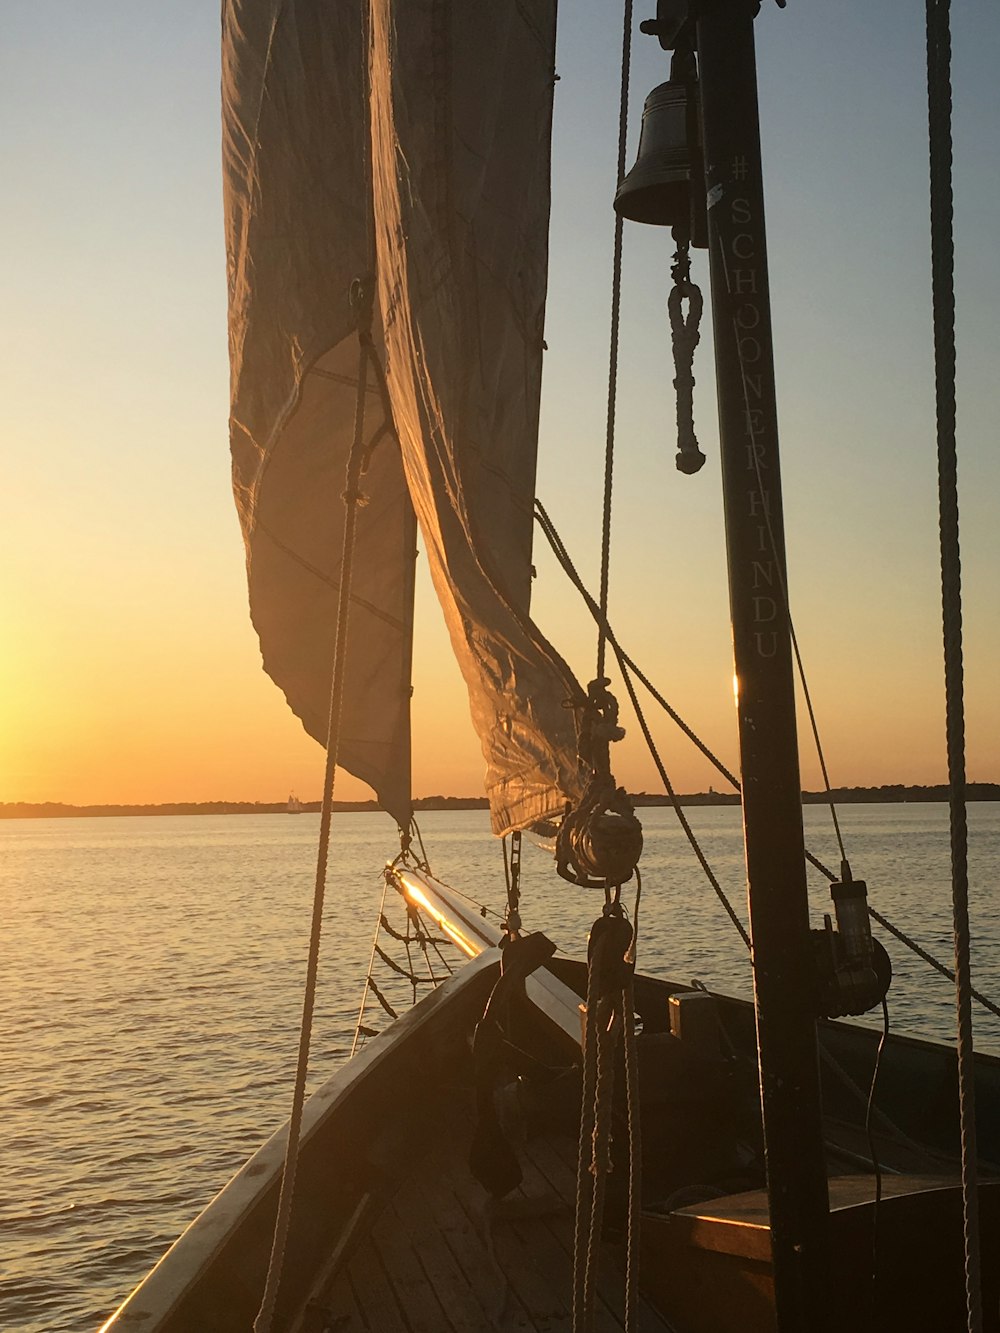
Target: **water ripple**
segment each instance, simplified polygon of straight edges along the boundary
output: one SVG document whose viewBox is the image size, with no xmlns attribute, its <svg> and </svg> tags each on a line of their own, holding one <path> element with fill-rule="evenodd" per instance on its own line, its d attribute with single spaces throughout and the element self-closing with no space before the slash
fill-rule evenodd
<svg viewBox="0 0 1000 1333">
<path fill-rule="evenodd" d="M 308 929 L 317 818 L 276 816 L 7 821 L 0 827 L 0 911 L 7 926 L 0 947 L 0 1059 L 3 1063 L 0 1220 L 6 1261 L 0 1287 L 0 1327 L 7 1333 L 91 1333 L 241 1163 L 284 1119 L 294 1065 Z M 640 964 L 649 971 L 749 995 L 746 955 L 664 809 L 646 812 Z M 943 806 L 846 806 L 843 815 L 855 871 L 868 879 L 873 902 L 945 960 L 951 954 L 947 814 Z M 339 816 L 313 1048 L 315 1085 L 349 1050 L 380 890 L 377 871 L 394 848 L 390 820 L 374 815 Z M 497 908 L 502 901 L 502 868 L 483 812 L 425 815 L 424 832 L 436 873 Z M 1000 996 L 1000 932 L 990 900 L 1000 869 L 1000 807 L 981 805 L 970 809 L 978 986 Z M 546 856 L 529 847 L 523 869 L 524 919 L 579 956 L 595 906 L 594 897 L 554 883 Z M 890 1005 L 895 1029 L 949 1040 L 954 1003 L 949 986 L 887 939 L 896 974 Z M 692 810 L 706 853 L 739 908 L 744 898 L 738 809 Z M 835 859 L 823 811 L 808 808 L 809 842 L 827 861 Z M 983 1048 L 1000 1051 L 997 1023 L 985 1019 L 976 1034 Z M 383 989 L 404 1008 L 410 987 L 389 976 Z M 826 888 L 818 878 L 813 885 L 814 918 L 826 910 Z"/>
</svg>

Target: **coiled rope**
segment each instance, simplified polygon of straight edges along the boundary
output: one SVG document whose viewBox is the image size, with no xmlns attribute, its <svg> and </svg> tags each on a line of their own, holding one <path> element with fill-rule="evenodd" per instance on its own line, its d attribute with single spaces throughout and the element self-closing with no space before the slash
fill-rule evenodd
<svg viewBox="0 0 1000 1333">
<path fill-rule="evenodd" d="M 253 1325 L 253 1333 L 270 1333 L 283 1267 L 292 1209 L 315 1002 L 336 769 L 339 750 L 357 513 L 364 500 L 359 484 L 368 450 L 364 443 L 365 403 L 369 360 L 374 358 L 370 329 L 371 311 L 369 295 L 357 280 L 350 294 L 359 324 L 359 365 L 354 434 L 346 471 L 345 519 L 327 737 L 324 784 L 305 989 L 296 1070 L 286 1149 L 271 1254 L 261 1305 Z"/>
<path fill-rule="evenodd" d="M 958 1078 L 967 1312 L 968 1333 L 980 1333 L 983 1326 L 976 1158 L 975 1081 L 971 1001 L 971 941 L 969 916 L 968 839 L 965 794 L 964 686 L 956 433 L 956 369 L 952 168 L 950 0 L 927 0 L 926 12 L 932 287 L 946 722 L 947 759 L 949 775 L 953 918 L 954 922 Z"/>
</svg>

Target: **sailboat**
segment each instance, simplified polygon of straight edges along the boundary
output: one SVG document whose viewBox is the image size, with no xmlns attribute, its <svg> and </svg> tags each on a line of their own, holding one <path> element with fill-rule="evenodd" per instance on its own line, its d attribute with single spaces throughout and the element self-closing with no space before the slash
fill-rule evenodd
<svg viewBox="0 0 1000 1333">
<path fill-rule="evenodd" d="M 555 22 L 554 0 L 500 0 L 488 6 L 393 0 L 335 4 L 226 0 L 223 79 L 234 484 L 247 547 L 250 603 L 267 670 L 328 757 L 300 1062 L 290 1120 L 242 1169 L 104 1326 L 105 1333 L 318 1333 L 322 1330 L 637 1329 L 700 1333 L 765 1330 L 1000 1328 L 998 1272 L 978 1259 L 1000 1240 L 1000 1060 L 834 1021 L 883 1006 L 891 969 L 871 933 L 865 887 L 843 856 L 824 928 L 809 930 L 794 703 L 792 625 L 787 607 L 751 2 L 661 0 L 643 28 L 670 56 L 669 77 L 647 99 L 637 165 L 626 174 L 622 123 L 616 235 L 635 220 L 673 229 L 680 471 L 703 463 L 689 416 L 694 306 L 689 249 L 708 249 L 719 399 L 755 997 L 752 1004 L 643 974 L 634 964 L 642 827 L 612 772 L 619 726 L 611 659 L 625 684 L 640 676 L 613 634 L 605 585 L 595 597 L 577 586 L 597 624 L 600 669 L 584 686 L 528 614 L 535 520 L 578 586 L 579 575 L 534 492 L 544 313 Z M 400 847 L 385 871 L 419 943 L 437 930 L 468 962 L 372 1039 L 306 1101 L 303 1091 L 336 766 L 368 782 L 400 828 Z M 409 714 L 414 572 L 418 529 L 484 750 L 493 833 L 509 842 L 507 915 L 496 926 L 432 873 L 412 823 Z M 603 900 L 583 960 L 560 958 L 544 934 L 522 929 L 518 868 L 522 830 L 552 838 L 557 873 Z M 956 963 L 961 1015 L 972 999 L 962 947 Z"/>
</svg>

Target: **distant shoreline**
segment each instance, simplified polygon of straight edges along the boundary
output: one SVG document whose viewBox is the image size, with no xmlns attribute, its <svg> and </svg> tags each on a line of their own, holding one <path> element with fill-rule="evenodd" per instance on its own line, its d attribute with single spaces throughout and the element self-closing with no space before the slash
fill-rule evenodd
<svg viewBox="0 0 1000 1333">
<path fill-rule="evenodd" d="M 32 803 L 24 802 L 0 803 L 0 818 L 61 818 L 202 815 L 289 814 L 287 802 L 216 802 L 76 806 L 57 802 Z M 947 785 L 923 786 L 893 786 L 834 788 L 832 795 L 838 804 L 897 803 L 942 803 L 948 800 Z M 414 808 L 418 811 L 485 810 L 489 805 L 485 797 L 449 797 L 435 795 L 415 799 Z M 684 795 L 678 798 L 686 806 L 730 806 L 739 804 L 738 794 L 711 791 Z M 969 783 L 965 795 L 969 802 L 1000 801 L 1000 783 Z M 335 801 L 333 807 L 336 812 L 377 812 L 380 808 L 375 800 Z M 667 806 L 671 803 L 666 795 L 642 793 L 632 794 L 633 803 L 639 807 Z M 828 799 L 824 792 L 802 792 L 803 804 L 824 804 Z M 320 810 L 320 801 L 301 802 L 301 813 L 314 813 Z"/>
</svg>

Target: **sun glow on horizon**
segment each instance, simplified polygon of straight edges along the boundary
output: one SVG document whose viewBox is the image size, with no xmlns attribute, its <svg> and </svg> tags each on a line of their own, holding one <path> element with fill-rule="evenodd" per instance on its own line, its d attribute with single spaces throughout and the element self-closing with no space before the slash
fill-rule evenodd
<svg viewBox="0 0 1000 1333">
<path fill-rule="evenodd" d="M 244 560 L 232 497 L 227 442 L 226 284 L 219 181 L 218 15 L 206 6 L 55 5 L 14 6 L 5 33 L 4 178 L 26 184 L 9 192 L 1 220 L 7 265 L 0 429 L 6 464 L 0 507 L 0 801 L 123 804 L 320 797 L 325 759 L 264 673 L 247 606 Z M 899 37 L 887 7 L 812 7 L 788 23 L 767 15 L 759 55 L 790 596 L 834 785 L 937 784 L 945 775 L 926 222 L 926 160 L 922 32 Z M 697 479 L 677 476 L 665 314 L 670 259 L 658 228 L 629 229 L 624 266 L 610 609 L 616 635 L 694 730 L 735 771 L 737 750 L 710 330 L 705 326 L 695 368 L 697 429 L 709 462 Z M 579 24 L 562 26 L 555 125 L 551 266 L 537 487 L 589 587 L 598 586 L 607 373 L 607 300 L 612 256 L 609 195 L 617 147 L 617 80 L 599 54 L 621 40 L 610 8 L 590 5 Z M 958 301 L 962 357 L 960 438 L 969 780 L 1000 780 L 1000 630 L 994 582 L 1000 559 L 993 351 L 1000 286 L 994 239 L 1000 220 L 1000 92 L 990 56 L 1000 38 L 1000 10 L 957 24 L 956 234 L 961 231 Z M 438 612 L 422 589 L 415 651 L 413 785 L 419 795 L 479 795 L 485 764 Z M 533 610 L 541 630 L 585 685 L 594 673 L 594 624 L 539 542 Z M 651 703 L 643 702 L 673 784 L 682 793 L 719 785 L 716 773 Z M 626 737 L 611 755 L 617 780 L 631 791 L 659 791 L 659 779 L 617 679 Z M 636 47 L 634 130 L 645 90 L 663 77 L 655 42 Z M 836 40 L 856 53 L 844 99 L 844 70 L 814 58 Z M 800 721 L 803 786 L 820 786 L 818 767 Z M 368 799 L 366 785 L 339 772 L 337 798 Z M 844 231 L 843 182 L 851 181 L 850 226 Z"/>
</svg>

